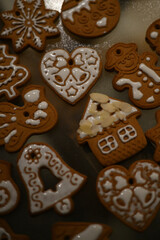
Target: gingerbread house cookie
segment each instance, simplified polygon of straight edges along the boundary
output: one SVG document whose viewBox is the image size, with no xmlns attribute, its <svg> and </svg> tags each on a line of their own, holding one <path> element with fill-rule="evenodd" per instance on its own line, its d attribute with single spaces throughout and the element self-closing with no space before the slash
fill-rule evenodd
<svg viewBox="0 0 160 240">
<path fill-rule="evenodd" d="M 146 131 L 146 136 L 155 146 L 154 160 L 158 162 L 160 162 L 160 111 L 159 109 L 156 113 L 156 119 L 157 123 L 156 126 Z"/>
<path fill-rule="evenodd" d="M 134 162 L 130 167 L 129 170 L 121 166 L 116 165 L 108 167 L 102 170 L 99 174 L 97 178 L 97 193 L 99 198 L 101 202 L 107 210 L 112 212 L 113 214 L 130 227 L 138 231 L 144 231 L 150 224 L 156 215 L 159 210 L 160 206 L 160 168 L 158 164 L 153 161 L 147 160 L 142 160 Z"/>
<path fill-rule="evenodd" d="M 30 1 L 20 0 L 15 0 L 13 10 L 9 11 L 2 12 L 0 16 L 4 24 L 3 28 L 0 32 L 0 38 L 8 39 L 12 39 L 13 49 L 17 52 L 24 50 L 27 46 L 31 46 L 33 48 L 37 50 L 43 50 L 45 46 L 46 38 L 53 36 L 59 36 L 59 31 L 57 27 L 56 27 L 54 23 L 57 18 L 59 14 L 57 11 L 46 9 L 45 6 L 44 0 L 34 0 Z"/>
<path fill-rule="evenodd" d="M 107 51 L 106 58 L 106 64 L 105 66 L 106 70 L 114 70 L 119 73 L 117 73 L 113 80 L 113 87 L 118 90 L 121 91 L 126 88 L 130 89 L 129 90 L 129 97 L 132 102 L 137 106 L 146 109 L 152 108 L 156 107 L 160 105 L 160 68 L 155 65 L 158 59 L 156 55 L 150 52 L 146 52 L 140 55 L 138 53 L 136 44 L 132 43 L 128 44 L 122 43 L 118 43 L 113 46 Z"/>
<path fill-rule="evenodd" d="M 73 33 L 82 37 L 94 37 L 101 36 L 108 33 L 109 32 L 116 26 L 119 20 L 120 14 L 120 5 L 118 1 L 119 0 L 77 0 L 64 0 L 64 2 L 62 6 L 62 11 L 61 15 L 62 21 L 64 25 L 67 29 Z"/>
<path fill-rule="evenodd" d="M 104 224 L 97 223 L 77 222 L 59 222 L 55 224 L 54 223 L 52 230 L 52 240 L 62 240 L 66 239 L 75 240 L 81 239 L 79 240 L 108 240 L 108 236 L 110 235 L 112 231 L 110 227 L 108 225 Z"/>
<path fill-rule="evenodd" d="M 140 111 L 136 108 L 127 103 L 111 98 L 106 95 L 98 93 L 91 93 L 90 98 L 81 121 L 80 121 L 77 138 L 79 143 L 88 142 L 90 148 L 97 158 L 104 166 L 113 164 L 117 162 L 121 161 L 135 154 L 145 147 L 147 143 L 142 129 L 136 119 L 140 115 Z"/>
</svg>

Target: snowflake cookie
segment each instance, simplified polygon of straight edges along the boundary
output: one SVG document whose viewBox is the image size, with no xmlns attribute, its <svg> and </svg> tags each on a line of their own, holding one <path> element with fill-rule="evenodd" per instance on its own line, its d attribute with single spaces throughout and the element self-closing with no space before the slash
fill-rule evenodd
<svg viewBox="0 0 160 240">
<path fill-rule="evenodd" d="M 3 28 L 0 33 L 0 38 L 7 38 L 12 39 L 13 46 L 15 51 L 18 52 L 25 48 L 29 45 L 34 48 L 38 50 L 44 50 L 46 37 L 56 36 L 59 35 L 59 29 L 55 26 L 54 22 L 58 17 L 59 13 L 54 10 L 45 9 L 44 0 L 35 0 L 31 1 L 19 0 L 15 0 L 14 6 L 12 11 L 6 11 L 1 13 L 1 18 L 5 24 Z"/>
</svg>

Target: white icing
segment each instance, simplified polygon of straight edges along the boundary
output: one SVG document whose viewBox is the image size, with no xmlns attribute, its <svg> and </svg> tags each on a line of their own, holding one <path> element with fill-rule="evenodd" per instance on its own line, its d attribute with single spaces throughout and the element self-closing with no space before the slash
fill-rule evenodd
<svg viewBox="0 0 160 240">
<path fill-rule="evenodd" d="M 159 33 L 155 31 L 154 31 L 150 33 L 150 37 L 153 39 L 156 39 L 158 37 Z"/>
<path fill-rule="evenodd" d="M 127 188 L 123 190 L 122 190 L 119 196 L 113 197 L 113 202 L 117 208 L 119 208 L 121 210 L 127 210 L 128 208 L 133 194 L 131 190 Z M 123 202 L 123 204 L 121 204 L 120 205 L 119 200 Z"/>
<path fill-rule="evenodd" d="M 146 61 L 150 62 L 149 61 L 151 60 L 150 57 L 146 57 Z"/>
<path fill-rule="evenodd" d="M 143 184 L 147 181 L 142 177 L 141 172 L 141 171 L 137 171 L 135 175 L 135 177 L 137 184 Z"/>
<path fill-rule="evenodd" d="M 15 117 L 11 117 L 11 121 L 14 122 L 18 119 L 14 116 Z"/>
<path fill-rule="evenodd" d="M 149 97 L 146 101 L 148 103 L 153 103 L 155 101 L 154 96 Z"/>
<path fill-rule="evenodd" d="M 101 235 L 103 229 L 101 225 L 97 224 L 91 224 L 93 225 L 89 225 L 86 229 L 79 233 L 75 236 L 74 236 L 72 240 L 98 240 L 100 235 Z"/>
<path fill-rule="evenodd" d="M 0 114 L 0 117 L 5 118 L 6 116 L 6 114 Z"/>
<path fill-rule="evenodd" d="M 137 133 L 135 129 L 132 125 L 128 125 L 124 127 L 119 129 L 118 132 L 117 132 L 120 139 L 123 143 L 129 142 L 130 141 L 137 137 Z"/>
<path fill-rule="evenodd" d="M 153 79 L 156 83 L 160 83 L 160 78 L 155 71 L 150 68 L 143 63 L 141 63 L 139 67 L 143 72 Z"/>
<path fill-rule="evenodd" d="M 99 140 L 98 142 L 98 146 L 102 153 L 104 154 L 108 154 L 113 151 L 117 148 L 118 148 L 118 144 L 115 138 L 113 137 L 115 136 L 110 135 L 106 137 Z"/>
<path fill-rule="evenodd" d="M 0 227 L 0 239 L 3 239 L 5 237 L 6 240 L 11 240 L 12 239 L 10 234 L 6 231 L 7 230 L 2 227 Z"/>
<path fill-rule="evenodd" d="M 128 84 L 132 87 L 132 91 L 133 97 L 135 100 L 139 100 L 143 97 L 143 93 L 138 89 L 142 87 L 142 84 L 139 82 L 134 82 L 129 79 L 123 78 L 120 79 L 115 83 L 119 86 L 124 86 L 122 85 Z"/>
<path fill-rule="evenodd" d="M 92 2 L 96 2 L 96 0 L 82 0 L 80 1 L 79 1 L 77 5 L 74 7 L 69 9 L 62 12 L 62 18 L 66 20 L 67 19 L 71 21 L 72 22 L 74 22 L 74 13 L 81 13 L 79 12 L 83 9 L 87 9 L 86 10 L 90 11 L 91 7 L 90 9 L 89 3 Z"/>
<path fill-rule="evenodd" d="M 45 54 L 41 62 L 41 71 L 44 78 L 47 83 L 60 95 L 66 100 L 72 103 L 81 97 L 89 88 L 92 83 L 98 78 L 100 71 L 100 58 L 95 50 L 86 47 L 84 48 L 78 48 L 73 51 L 70 56 L 66 50 L 60 49 L 56 49 Z M 54 67 L 47 67 L 46 63 L 48 59 L 53 62 L 52 65 Z M 58 59 L 58 65 L 56 64 Z M 72 69 L 70 66 L 71 63 Z"/>
<path fill-rule="evenodd" d="M 103 17 L 103 18 L 97 21 L 96 25 L 99 27 L 106 27 L 107 25 L 107 17 Z"/>
<path fill-rule="evenodd" d="M 160 89 L 157 88 L 155 89 L 154 90 L 155 93 L 159 93 L 160 91 Z"/>
<path fill-rule="evenodd" d="M 1 80 L 0 85 L 0 94 L 3 93 L 7 94 L 8 97 L 11 98 L 15 97 L 17 95 L 15 91 L 16 86 L 20 85 L 24 82 L 25 82 L 29 75 L 29 74 L 28 70 L 24 67 L 17 65 L 15 65 L 15 63 L 17 60 L 18 59 L 14 56 L 11 56 L 6 54 L 6 46 L 4 45 L 0 45 L 0 50 L 6 59 L 10 59 L 10 66 L 6 66 L 0 65 L 0 71 L 5 71 L 6 69 L 6 67 L 10 67 L 8 68 L 12 69 L 12 74 L 7 78 L 5 78 L 3 82 Z M 13 77 L 15 77 L 16 73 L 16 72 L 21 71 L 24 73 L 18 76 L 22 78 L 13 81 Z M 4 89 L 4 85 L 6 85 L 11 82 L 13 82 L 12 83 L 8 89 Z"/>
<path fill-rule="evenodd" d="M 54 151 L 44 144 L 44 145 L 31 144 L 24 149 L 18 161 L 18 167 L 21 175 L 25 183 L 28 190 L 29 200 L 31 213 L 37 213 L 49 208 L 55 207 L 58 212 L 62 214 L 67 213 L 67 208 L 69 212 L 71 210 L 69 206 L 71 205 L 70 200 L 71 195 L 79 189 L 85 179 L 82 175 L 80 175 L 72 169 L 65 163 L 60 160 Z M 54 176 L 60 180 L 56 186 L 56 190 L 54 191 L 50 189 L 44 191 L 44 187 L 42 182 L 39 176 L 39 170 L 44 167 L 48 168 Z M 31 154 L 32 152 L 37 155 L 32 159 Z"/>
<path fill-rule="evenodd" d="M 121 189 L 127 186 L 128 184 L 125 178 L 121 176 L 116 176 L 115 178 L 116 182 L 117 180 L 116 189 Z"/>
<path fill-rule="evenodd" d="M 0 214 L 8 212 L 10 210 L 16 205 L 18 197 L 18 194 L 15 188 L 11 182 L 12 181 L 6 180 L 2 180 L 0 183 L 0 206 L 1 204 L 0 210 Z M 9 196 L 8 194 L 9 192 Z"/>
<path fill-rule="evenodd" d="M 37 110 L 34 114 L 34 118 L 35 120 L 39 118 L 46 118 L 47 117 L 47 113 L 41 110 Z"/>
<path fill-rule="evenodd" d="M 153 82 L 150 82 L 148 86 L 151 87 L 155 86 L 154 85 Z"/>
<path fill-rule="evenodd" d="M 1 124 L 0 129 L 5 128 L 9 126 L 9 123 L 8 125 L 7 123 L 2 125 Z"/>
<path fill-rule="evenodd" d="M 153 172 L 150 176 L 150 179 L 153 181 L 159 181 L 159 177 L 158 173 Z"/>
<path fill-rule="evenodd" d="M 39 119 L 37 120 L 32 119 L 28 119 L 24 122 L 28 125 L 36 126 L 40 124 L 40 120 Z"/>
<path fill-rule="evenodd" d="M 146 188 L 141 187 L 137 187 L 134 189 L 134 193 L 138 199 L 139 199 L 142 204 L 144 208 L 147 207 L 152 204 L 155 200 L 155 191 L 144 189 Z M 147 199 L 147 195 L 150 195 L 149 201 L 145 200 Z"/>
<path fill-rule="evenodd" d="M 143 222 L 144 220 L 143 214 L 142 214 L 139 212 L 137 212 L 133 217 L 136 222 Z"/>
<path fill-rule="evenodd" d="M 143 74 L 142 71 L 138 71 L 137 75 L 140 76 Z"/>
<path fill-rule="evenodd" d="M 40 96 L 40 90 L 34 89 L 36 90 L 32 90 L 28 92 L 24 95 L 24 99 L 28 102 L 34 103 L 35 102 L 39 100 Z"/>
<path fill-rule="evenodd" d="M 43 110 L 47 109 L 48 107 L 48 103 L 44 101 L 42 103 L 41 101 L 38 105 L 38 109 Z"/>
<path fill-rule="evenodd" d="M 4 141 L 6 144 L 9 143 L 9 142 L 13 136 L 15 136 L 17 134 L 17 130 L 15 129 L 11 131 L 4 139 Z"/>
<path fill-rule="evenodd" d="M 144 82 L 147 82 L 148 80 L 147 76 L 146 78 L 145 76 L 143 79 Z"/>
</svg>

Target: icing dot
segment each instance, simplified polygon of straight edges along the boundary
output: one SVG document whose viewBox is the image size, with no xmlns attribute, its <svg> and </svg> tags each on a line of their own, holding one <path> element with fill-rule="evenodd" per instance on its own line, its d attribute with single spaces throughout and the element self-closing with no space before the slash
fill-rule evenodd
<svg viewBox="0 0 160 240">
<path fill-rule="evenodd" d="M 151 87 L 153 87 L 154 83 L 153 85 L 153 82 L 150 82 L 148 86 Z"/>
<path fill-rule="evenodd" d="M 149 79 L 146 77 L 144 77 L 143 80 L 145 82 Z"/>
<path fill-rule="evenodd" d="M 23 76 L 23 73 L 19 73 L 18 76 L 21 77 Z"/>
<path fill-rule="evenodd" d="M 11 120 L 13 122 L 14 122 L 18 119 L 16 117 L 12 117 Z"/>
<path fill-rule="evenodd" d="M 0 77 L 4 77 L 4 73 L 2 73 L 1 72 Z"/>
<path fill-rule="evenodd" d="M 151 32 L 150 36 L 152 39 L 156 39 L 158 36 L 158 32 L 152 31 L 154 32 Z"/>
<path fill-rule="evenodd" d="M 160 88 L 159 90 L 158 88 L 154 90 L 155 93 L 159 93 L 160 92 Z"/>
<path fill-rule="evenodd" d="M 142 71 L 138 71 L 137 75 L 140 76 L 142 75 Z"/>
<path fill-rule="evenodd" d="M 146 57 L 146 61 L 150 61 L 150 57 Z"/>
</svg>

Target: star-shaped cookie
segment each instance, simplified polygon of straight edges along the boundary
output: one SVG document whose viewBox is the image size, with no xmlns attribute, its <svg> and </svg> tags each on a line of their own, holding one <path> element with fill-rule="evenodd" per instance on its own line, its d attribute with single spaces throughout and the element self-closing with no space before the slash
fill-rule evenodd
<svg viewBox="0 0 160 240">
<path fill-rule="evenodd" d="M 0 33 L 0 38 L 8 39 L 12 39 L 13 47 L 16 52 L 21 51 L 29 45 L 37 50 L 43 50 L 45 46 L 46 37 L 56 36 L 59 35 L 59 29 L 55 26 L 54 22 L 58 17 L 59 13 L 54 10 L 50 10 L 45 8 L 44 0 L 37 0 L 29 1 L 19 0 L 15 0 L 13 10 L 9 11 L 5 11 L 1 13 L 0 17 L 4 23 L 4 25 Z"/>
</svg>

